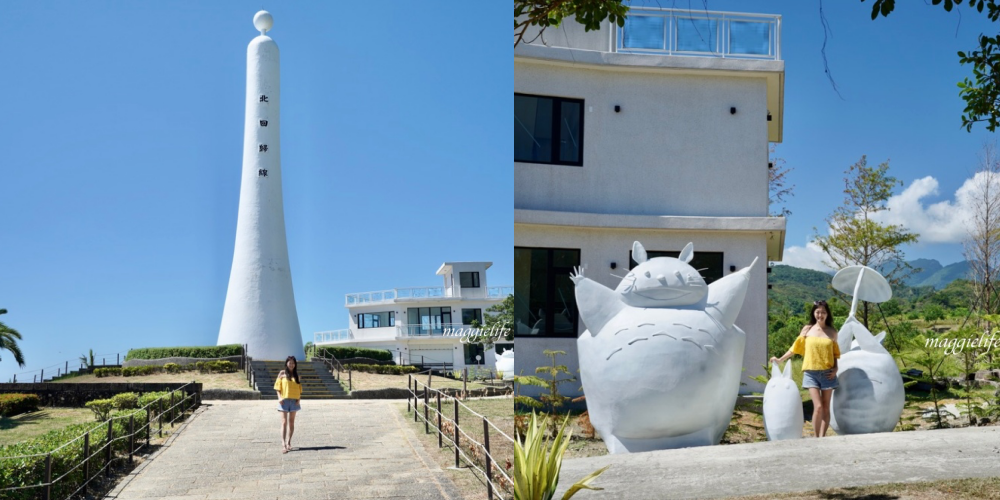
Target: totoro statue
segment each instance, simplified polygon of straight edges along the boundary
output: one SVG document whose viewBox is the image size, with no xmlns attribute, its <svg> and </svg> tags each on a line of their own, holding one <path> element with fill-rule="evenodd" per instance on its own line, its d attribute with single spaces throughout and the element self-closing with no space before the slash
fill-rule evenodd
<svg viewBox="0 0 1000 500">
<path fill-rule="evenodd" d="M 633 258 L 638 263 L 613 290 L 583 276 L 581 268 L 571 275 L 580 316 L 587 329 L 578 339 L 579 365 L 590 418 L 611 453 L 623 453 L 718 444 L 729 424 L 739 390 L 746 334 L 734 324 L 744 299 L 754 263 L 709 285 L 689 263 L 693 257 L 693 244 L 686 245 L 678 258 L 661 257 L 649 259 L 643 246 L 638 241 L 633 244 Z"/>
<path fill-rule="evenodd" d="M 772 364 L 772 375 L 765 388 L 763 398 L 763 414 L 765 430 L 768 440 L 772 441 L 802 438 L 803 434 L 804 417 L 802 401 L 798 387 L 791 374 L 792 363 L 790 361 L 785 364 L 784 370 L 780 370 L 777 363 Z"/>
</svg>

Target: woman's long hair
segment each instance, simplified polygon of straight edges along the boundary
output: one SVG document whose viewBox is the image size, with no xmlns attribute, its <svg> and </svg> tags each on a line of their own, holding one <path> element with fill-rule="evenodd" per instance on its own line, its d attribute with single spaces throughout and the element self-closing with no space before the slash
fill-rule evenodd
<svg viewBox="0 0 1000 500">
<path fill-rule="evenodd" d="M 833 316 L 831 311 L 826 301 L 819 300 L 821 301 L 815 301 L 809 314 L 809 318 L 808 325 L 816 325 L 815 311 L 821 307 L 825 309 L 827 316 L 825 321 L 825 325 L 833 329 Z"/>
<path fill-rule="evenodd" d="M 297 361 L 295 356 L 288 356 L 285 362 L 285 366 L 286 376 L 294 380 L 297 384 L 301 384 L 299 378 L 297 371 Z M 288 366 L 289 361 L 295 361 L 295 368 L 293 369 Z"/>
</svg>

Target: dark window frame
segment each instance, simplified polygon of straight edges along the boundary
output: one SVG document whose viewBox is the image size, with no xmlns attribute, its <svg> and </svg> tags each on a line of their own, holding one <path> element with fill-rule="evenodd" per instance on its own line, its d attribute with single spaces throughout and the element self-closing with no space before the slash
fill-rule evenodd
<svg viewBox="0 0 1000 500">
<path fill-rule="evenodd" d="M 480 288 L 481 283 L 479 273 L 478 271 L 466 271 L 464 272 L 460 272 L 460 288 Z M 472 284 L 468 286 L 464 284 L 463 275 L 469 275 L 471 280 Z"/>
<path fill-rule="evenodd" d="M 545 317 L 545 331 L 538 334 L 518 334 L 515 326 L 514 338 L 576 338 L 580 335 L 579 311 L 576 307 L 575 295 L 571 295 L 565 299 L 570 301 L 576 310 L 572 319 L 573 327 L 571 332 L 561 333 L 554 333 L 555 317 L 555 307 L 557 296 L 556 277 L 560 275 L 569 276 L 573 270 L 573 266 L 565 267 L 553 266 L 555 251 L 575 251 L 578 255 L 576 261 L 578 267 L 582 261 L 582 250 L 577 248 L 543 247 L 515 246 L 515 250 L 544 250 L 548 252 L 548 266 L 546 278 Z"/>
<path fill-rule="evenodd" d="M 466 315 L 466 311 L 473 311 L 473 316 L 472 320 L 478 320 L 479 325 L 483 325 L 483 310 L 480 308 L 461 308 L 462 322 L 463 325 L 468 325 L 472 324 L 471 321 L 466 321 L 465 317 Z"/>
<path fill-rule="evenodd" d="M 356 324 L 358 329 L 395 327 L 395 317 L 394 315 L 395 311 L 380 311 L 382 312 L 364 313 L 357 313 L 355 317 Z M 364 326 L 365 324 L 363 317 L 366 316 L 370 316 L 374 317 L 388 313 L 387 319 L 388 325 L 372 326 Z"/>
<path fill-rule="evenodd" d="M 463 349 L 463 353 L 465 360 L 465 364 L 471 366 L 485 366 L 486 364 L 485 346 L 480 343 L 465 343 Z M 475 359 L 476 354 L 481 356 L 481 361 L 477 362 Z"/>
<path fill-rule="evenodd" d="M 585 126 L 585 99 L 580 99 L 522 93 L 514 92 L 515 98 L 519 96 L 553 100 L 552 113 L 552 143 L 550 157 L 551 161 L 524 160 L 514 159 L 515 163 L 573 166 L 583 167 Z M 564 102 L 576 103 L 580 105 L 580 113 L 578 147 L 578 162 L 560 161 L 561 129 L 560 125 L 562 116 L 562 106 Z"/>
</svg>

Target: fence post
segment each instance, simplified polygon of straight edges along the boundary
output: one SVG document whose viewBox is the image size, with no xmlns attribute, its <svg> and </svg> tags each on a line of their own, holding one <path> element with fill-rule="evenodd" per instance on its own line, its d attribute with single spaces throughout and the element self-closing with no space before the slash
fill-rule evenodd
<svg viewBox="0 0 1000 500">
<path fill-rule="evenodd" d="M 40 378 L 40 382 L 44 383 L 44 369 L 41 370 Z"/>
<path fill-rule="evenodd" d="M 465 367 L 463 371 L 463 398 L 464 400 L 467 396 L 467 389 L 468 371 L 468 367 Z"/>
<path fill-rule="evenodd" d="M 348 367 L 349 381 L 349 392 L 353 392 L 352 373 L 352 371 L 350 367 Z"/>
<path fill-rule="evenodd" d="M 67 374 L 68 374 L 68 360 L 67 362 L 66 360 L 65 365 L 63 372 Z"/>
<path fill-rule="evenodd" d="M 17 383 L 16 374 L 14 374 L 13 377 L 13 383 Z"/>
<path fill-rule="evenodd" d="M 460 437 L 459 428 L 459 406 L 458 399 L 453 397 L 454 413 L 454 419 L 455 427 L 454 431 L 455 451 L 455 467 L 459 468 L 460 464 L 459 459 L 459 441 Z"/>
<path fill-rule="evenodd" d="M 164 415 L 163 414 L 163 399 L 162 397 L 157 400 L 158 412 L 158 419 L 159 427 L 158 429 L 159 437 L 162 438 L 163 422 Z"/>
<path fill-rule="evenodd" d="M 118 354 L 116 354 L 116 365 L 120 365 L 121 364 L 120 359 L 120 353 Z"/>
<path fill-rule="evenodd" d="M 414 402 L 414 409 L 413 416 L 414 422 L 418 422 L 419 403 L 418 388 L 418 384 L 417 380 L 413 380 L 412 389 L 414 397 L 413 396 Z"/>
<path fill-rule="evenodd" d="M 175 413 L 175 394 L 173 390 L 171 390 L 170 395 L 170 401 L 169 414 L 171 429 L 174 425 Z"/>
<path fill-rule="evenodd" d="M 45 461 L 45 480 L 46 484 L 43 490 L 43 500 L 49 500 L 51 497 L 51 478 L 52 468 L 51 453 L 47 453 Z"/>
<path fill-rule="evenodd" d="M 410 393 L 412 390 L 412 375 L 408 375 L 408 385 L 407 406 L 407 413 L 409 414 L 410 410 L 410 406 L 411 400 Z"/>
<path fill-rule="evenodd" d="M 432 386 L 432 379 L 433 369 L 429 369 L 431 370 L 428 370 L 428 379 L 427 386 L 430 387 Z"/>
<path fill-rule="evenodd" d="M 489 434 L 489 424 L 487 419 L 483 416 L 484 437 L 485 459 L 485 473 L 487 477 L 487 487 L 489 500 L 493 500 L 492 475 L 492 462 L 490 453 Z"/>
<path fill-rule="evenodd" d="M 111 477 L 111 466 L 113 450 L 113 422 L 110 418 L 107 421 L 108 430 L 107 430 L 106 453 L 106 459 L 105 476 L 109 478 Z"/>
<path fill-rule="evenodd" d="M 150 444 L 151 432 L 151 411 L 150 406 L 146 406 L 146 424 L 145 422 L 146 429 L 146 447 L 148 448 Z"/>
<path fill-rule="evenodd" d="M 439 448 L 443 447 L 442 417 L 441 410 L 441 393 L 437 391 L 436 395 L 437 407 L 437 423 L 439 443 Z"/>
<path fill-rule="evenodd" d="M 425 430 L 425 434 L 429 432 L 429 425 L 428 402 L 428 388 L 426 385 L 424 388 L 424 412 Z"/>
<path fill-rule="evenodd" d="M 90 477 L 89 459 L 90 455 L 89 436 L 89 431 L 84 434 L 84 448 L 83 452 L 84 460 L 83 466 L 84 472 L 84 482 L 82 486 L 82 495 L 86 498 L 87 488 L 87 484 L 89 483 Z"/>
<path fill-rule="evenodd" d="M 135 440 L 134 437 L 134 414 L 130 415 L 129 424 L 129 434 L 130 432 L 129 441 L 129 464 L 133 463 L 134 459 Z"/>
</svg>

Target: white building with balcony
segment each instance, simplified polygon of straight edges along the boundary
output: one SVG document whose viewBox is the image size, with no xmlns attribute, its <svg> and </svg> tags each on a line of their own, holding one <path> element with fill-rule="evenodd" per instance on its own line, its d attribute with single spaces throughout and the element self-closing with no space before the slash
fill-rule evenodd
<svg viewBox="0 0 1000 500">
<path fill-rule="evenodd" d="M 505 349 L 513 349 L 513 343 L 502 338 L 494 344 L 492 352 L 484 352 L 483 344 L 463 342 L 463 335 L 470 332 L 473 319 L 483 324 L 487 309 L 500 302 L 514 291 L 512 286 L 489 286 L 486 272 L 492 262 L 444 262 L 435 274 L 442 277 L 443 286 L 406 288 L 346 294 L 345 305 L 349 312 L 349 327 L 345 329 L 314 333 L 314 344 L 318 346 L 344 346 L 385 349 L 392 352 L 398 364 L 423 366 L 448 369 L 462 369 L 468 366 L 496 367 L 494 353 L 499 354 Z"/>
<path fill-rule="evenodd" d="M 632 241 L 641 241 L 650 257 L 675 256 L 691 241 L 696 253 L 692 264 L 709 283 L 760 258 L 760 263 L 782 260 L 785 218 L 768 216 L 769 143 L 782 141 L 784 66 L 780 51 L 781 16 L 632 7 L 623 28 L 605 21 L 600 30 L 587 32 L 571 19 L 514 49 L 515 303 L 516 374 L 534 374 L 537 366 L 550 364 L 544 349 L 567 352 L 556 360 L 576 375 L 578 368 L 576 338 L 586 329 L 578 316 L 570 273 L 575 266 L 586 266 L 585 275 L 613 289 L 632 266 Z M 748 377 L 760 374 L 767 361 L 767 265 L 754 268 L 745 303 L 736 322 L 747 334 L 742 393 L 763 388 Z M 580 384 L 565 384 L 561 393 L 578 396 Z M 538 395 L 534 387 L 524 387 L 525 395 Z"/>
</svg>

